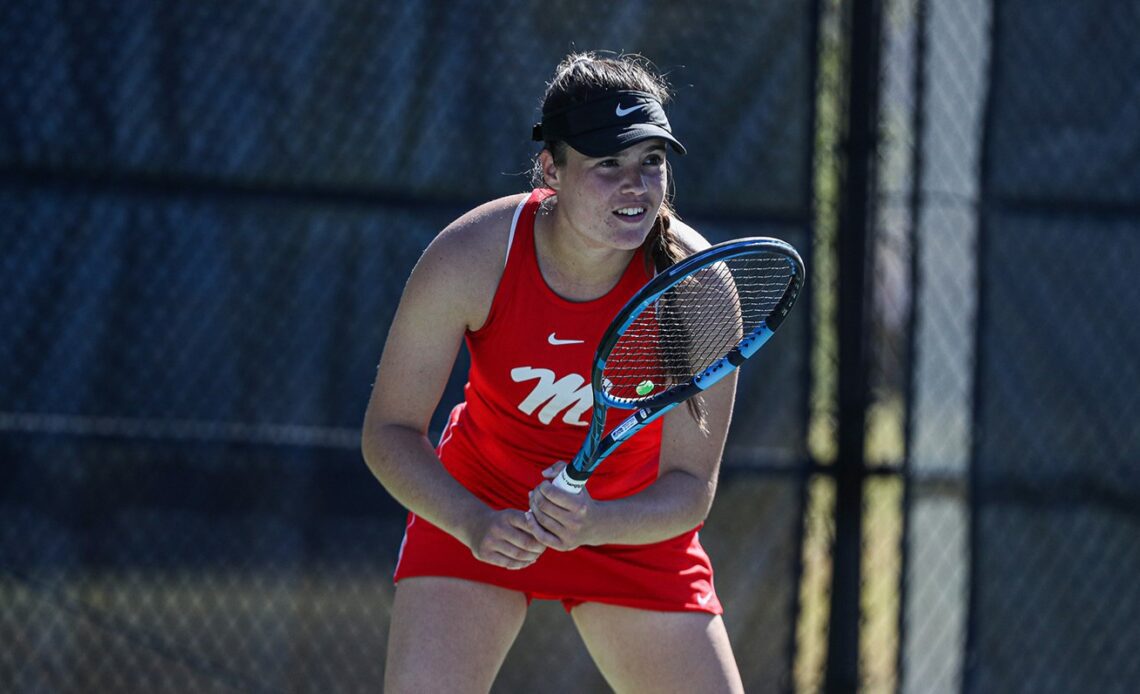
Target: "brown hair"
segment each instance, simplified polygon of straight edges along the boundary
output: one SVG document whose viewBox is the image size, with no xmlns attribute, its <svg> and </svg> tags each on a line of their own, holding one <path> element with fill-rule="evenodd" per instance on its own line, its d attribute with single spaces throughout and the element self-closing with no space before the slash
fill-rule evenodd
<svg viewBox="0 0 1140 694">
<path fill-rule="evenodd" d="M 657 98 L 663 106 L 671 97 L 669 86 L 663 77 L 657 73 L 648 60 L 636 54 L 622 54 L 611 57 L 601 57 L 592 51 L 568 54 L 557 66 L 543 98 L 543 110 L 549 112 L 584 103 L 599 92 L 617 90 L 631 90 L 647 92 Z M 679 217 L 671 205 L 673 177 L 669 176 L 669 188 L 645 244 L 648 258 L 658 272 L 685 258 L 686 253 L 670 229 L 671 220 Z M 561 166 L 565 163 L 568 144 L 558 140 L 547 140 L 543 146 L 550 151 L 556 165 Z M 536 187 L 544 185 L 544 177 L 536 156 L 532 173 L 532 184 Z"/>
</svg>

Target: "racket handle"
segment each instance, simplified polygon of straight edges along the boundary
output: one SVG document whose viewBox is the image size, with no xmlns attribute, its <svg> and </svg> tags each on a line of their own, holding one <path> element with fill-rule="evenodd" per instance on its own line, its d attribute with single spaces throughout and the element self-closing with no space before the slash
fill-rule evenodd
<svg viewBox="0 0 1140 694">
<path fill-rule="evenodd" d="M 582 475 L 580 479 L 571 474 L 576 472 L 572 465 L 567 465 L 555 479 L 553 483 L 555 487 L 576 494 L 580 493 L 584 487 L 589 474 Z"/>
</svg>

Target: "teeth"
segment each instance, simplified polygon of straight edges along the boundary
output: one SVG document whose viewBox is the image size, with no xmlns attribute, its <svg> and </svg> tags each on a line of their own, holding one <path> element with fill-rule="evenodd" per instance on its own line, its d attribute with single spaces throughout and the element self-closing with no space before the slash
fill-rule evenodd
<svg viewBox="0 0 1140 694">
<path fill-rule="evenodd" d="M 617 210 L 617 214 L 628 216 L 634 216 L 643 213 L 645 210 L 645 208 L 637 207 L 635 208 L 624 208 Z"/>
</svg>

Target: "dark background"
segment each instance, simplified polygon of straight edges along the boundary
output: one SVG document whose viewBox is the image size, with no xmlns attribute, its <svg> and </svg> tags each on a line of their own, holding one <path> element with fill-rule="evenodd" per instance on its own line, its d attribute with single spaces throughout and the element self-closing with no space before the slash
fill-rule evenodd
<svg viewBox="0 0 1140 694">
<path fill-rule="evenodd" d="M 359 427 L 388 323 L 407 275 L 428 240 L 453 218 L 488 198 L 527 190 L 541 93 L 557 61 L 571 49 L 641 52 L 667 74 L 677 94 L 669 116 L 690 155 L 672 159 L 679 214 L 713 241 L 763 234 L 793 242 L 807 259 L 810 289 L 760 360 L 744 372 L 718 500 L 702 537 L 713 558 L 728 625 L 749 691 L 1127 691 L 1140 677 L 1140 526 L 1139 294 L 1140 290 L 1140 5 L 1130 2 L 880 0 L 688 3 L 278 2 L 12 2 L 0 6 L 0 644 L 0 689 L 7 691 L 376 691 L 381 684 L 392 575 L 404 514 L 371 476 L 359 454 Z M 496 691 L 594 691 L 605 687 L 559 605 L 538 603 L 496 684 Z M 435 426 L 461 393 L 461 371 L 448 389 Z"/>
</svg>

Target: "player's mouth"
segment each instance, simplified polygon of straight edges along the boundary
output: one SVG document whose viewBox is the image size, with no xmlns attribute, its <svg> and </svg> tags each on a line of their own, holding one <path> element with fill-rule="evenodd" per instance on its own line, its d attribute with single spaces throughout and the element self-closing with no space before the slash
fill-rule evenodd
<svg viewBox="0 0 1140 694">
<path fill-rule="evenodd" d="M 640 222 L 646 218 L 647 208 L 640 206 L 628 206 L 614 210 L 614 214 L 623 220 L 633 222 Z"/>
</svg>

